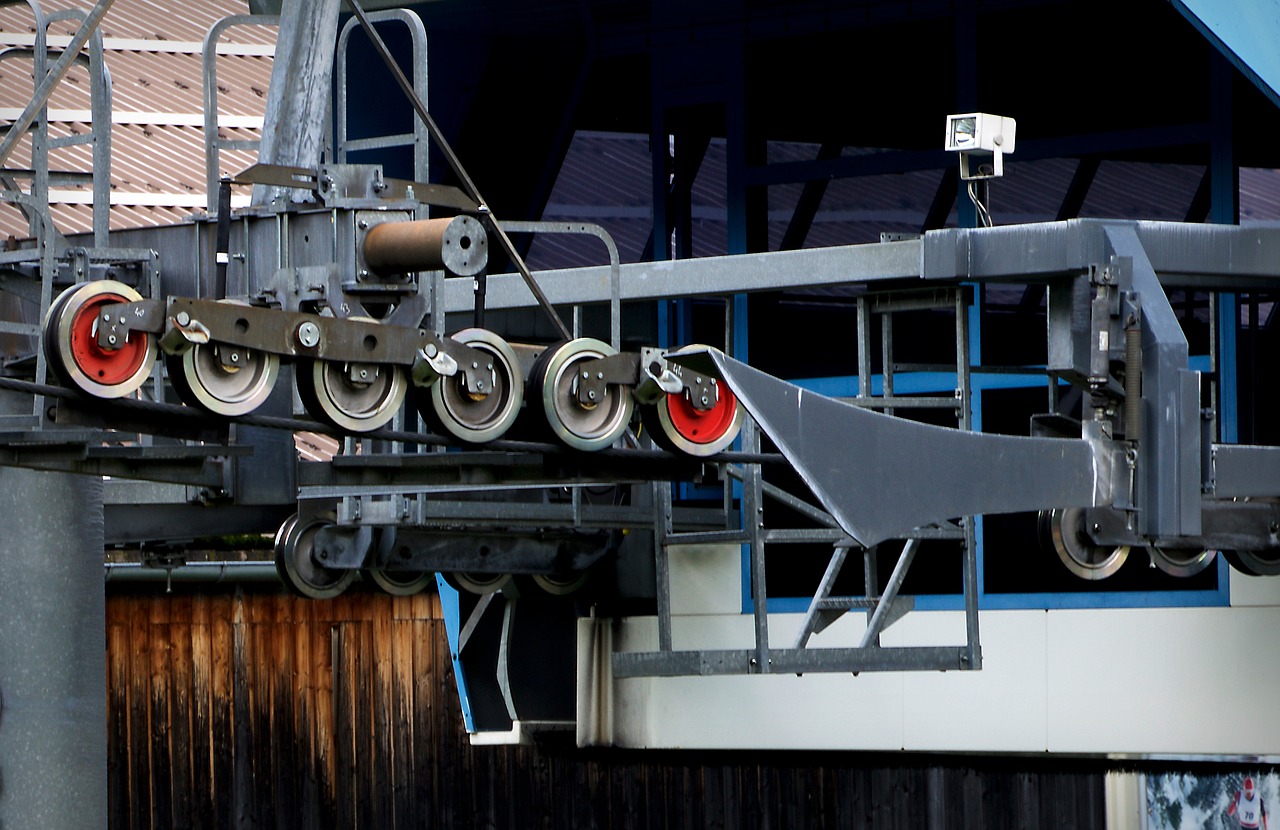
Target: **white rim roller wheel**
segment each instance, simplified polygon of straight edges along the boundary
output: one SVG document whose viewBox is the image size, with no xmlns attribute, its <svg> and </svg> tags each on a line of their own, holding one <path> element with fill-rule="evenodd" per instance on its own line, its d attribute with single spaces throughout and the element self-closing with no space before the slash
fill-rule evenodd
<svg viewBox="0 0 1280 830">
<path fill-rule="evenodd" d="M 221 343 L 196 344 L 179 356 L 169 358 L 167 362 L 171 382 L 182 401 L 216 414 L 230 417 L 248 414 L 263 404 L 272 393 L 279 371 L 280 361 L 277 355 L 245 347 Z M 248 319 L 241 319 L 237 325 L 247 331 Z M 240 305 L 224 299 L 224 303 Z"/>
<path fill-rule="evenodd" d="M 635 406 L 630 389 L 618 384 L 606 384 L 600 401 L 581 402 L 578 393 L 579 384 L 583 381 L 584 364 L 596 359 L 612 356 L 618 352 L 609 345 L 593 338 L 578 338 L 553 347 L 539 359 L 535 373 L 543 412 L 554 435 L 568 446 L 578 450 L 593 451 L 610 446 L 622 436 L 629 424 Z"/>
<path fill-rule="evenodd" d="M 318 419 L 345 430 L 357 433 L 369 432 L 380 428 L 392 420 L 402 405 L 408 388 L 407 376 L 400 366 L 370 364 L 359 366 L 337 361 L 315 360 L 301 367 L 298 377 L 299 393 L 311 414 Z"/>
<path fill-rule="evenodd" d="M 484 375 L 485 391 L 473 393 L 468 391 L 464 374 L 461 370 L 454 376 L 441 378 L 429 388 L 429 408 L 424 413 L 446 432 L 467 443 L 482 444 L 498 439 L 512 426 L 518 416 L 524 395 L 524 381 L 515 352 L 501 337 L 485 329 L 472 328 L 455 333 L 451 339 L 469 346 L 480 353 L 484 361 L 476 366 Z"/>
<path fill-rule="evenodd" d="M 1093 543 L 1083 529 L 1084 511 L 1077 507 L 1042 512 L 1039 517 L 1039 529 L 1041 536 L 1051 544 L 1065 567 L 1075 576 L 1088 580 L 1101 580 L 1113 575 L 1123 566 L 1130 552 L 1130 546 L 1100 546 Z"/>
</svg>

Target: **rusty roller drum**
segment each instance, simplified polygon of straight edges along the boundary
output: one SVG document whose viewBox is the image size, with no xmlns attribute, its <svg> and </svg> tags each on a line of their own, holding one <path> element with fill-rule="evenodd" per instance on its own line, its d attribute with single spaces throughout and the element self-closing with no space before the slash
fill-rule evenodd
<svg viewBox="0 0 1280 830">
<path fill-rule="evenodd" d="M 480 274 L 487 265 L 487 237 L 480 222 L 471 216 L 459 216 L 449 219 L 435 219 L 400 222 L 383 222 L 372 227 L 363 238 L 362 251 L 365 265 L 372 273 L 382 276 L 443 269 L 456 276 L 466 277 Z"/>
</svg>

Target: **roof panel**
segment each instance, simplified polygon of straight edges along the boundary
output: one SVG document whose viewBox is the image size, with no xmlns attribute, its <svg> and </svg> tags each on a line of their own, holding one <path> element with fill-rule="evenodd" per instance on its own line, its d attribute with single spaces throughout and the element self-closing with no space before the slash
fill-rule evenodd
<svg viewBox="0 0 1280 830">
<path fill-rule="evenodd" d="M 248 11 L 244 0 L 211 0 L 198 4 L 174 4 L 157 0 L 116 0 L 102 22 L 106 62 L 113 85 L 112 166 L 112 227 L 123 228 L 179 221 L 205 205 L 205 156 L 203 122 L 203 65 L 199 50 L 208 28 L 219 19 Z M 219 43 L 230 44 L 230 54 L 220 53 L 217 62 L 219 134 L 231 140 L 259 139 L 272 61 L 262 48 L 274 46 L 276 26 L 236 26 L 225 32 Z M 50 100 L 50 133 L 54 136 L 89 133 L 88 71 L 74 67 Z M 29 58 L 0 61 L 0 118 L 14 118 L 30 100 L 34 86 Z M 55 184 L 52 188 L 54 223 L 67 234 L 91 228 L 90 188 Z M 34 19 L 29 7 L 20 4 L 0 7 L 0 46 L 30 42 Z M 51 169 L 88 171 L 92 165 L 91 148 L 86 144 L 51 151 Z M 15 209 L 0 210 L 0 238 L 26 235 L 26 221 Z M 228 172 L 237 172 L 257 161 L 255 152 L 222 150 L 219 167 Z M 72 7 L 85 8 L 87 0 L 42 0 L 45 14 Z M 10 161 L 12 168 L 29 166 L 29 140 L 22 141 Z M 76 30 L 72 21 L 53 24 L 51 32 L 65 36 Z"/>
</svg>

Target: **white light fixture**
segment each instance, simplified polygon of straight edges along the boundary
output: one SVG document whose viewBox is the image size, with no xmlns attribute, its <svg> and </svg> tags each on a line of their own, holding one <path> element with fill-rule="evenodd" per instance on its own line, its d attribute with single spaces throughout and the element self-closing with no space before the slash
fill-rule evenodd
<svg viewBox="0 0 1280 830">
<path fill-rule="evenodd" d="M 945 150 L 960 153 L 960 172 L 962 180 L 974 180 L 994 178 L 1003 175 L 1003 155 L 1014 152 L 1016 135 L 1016 121 L 1012 118 L 980 113 L 947 115 Z"/>
</svg>

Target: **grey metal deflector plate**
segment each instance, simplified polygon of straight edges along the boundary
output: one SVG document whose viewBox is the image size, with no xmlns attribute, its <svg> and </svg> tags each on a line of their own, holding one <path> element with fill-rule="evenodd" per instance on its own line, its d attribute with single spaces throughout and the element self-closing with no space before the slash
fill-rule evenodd
<svg viewBox="0 0 1280 830">
<path fill-rule="evenodd" d="M 752 368 L 713 349 L 706 350 L 722 378 L 845 531 L 864 546 L 903 536 L 916 527 L 960 516 L 1091 506 L 1094 502 L 1096 470 L 1092 448 L 1083 440 L 990 435 L 932 426 L 885 415 L 813 393 Z"/>
</svg>

